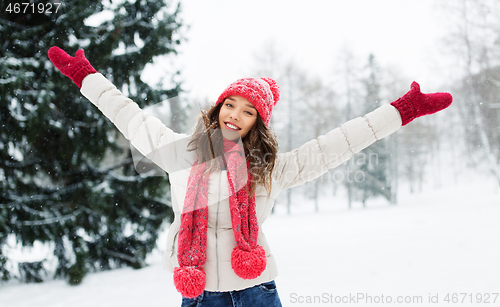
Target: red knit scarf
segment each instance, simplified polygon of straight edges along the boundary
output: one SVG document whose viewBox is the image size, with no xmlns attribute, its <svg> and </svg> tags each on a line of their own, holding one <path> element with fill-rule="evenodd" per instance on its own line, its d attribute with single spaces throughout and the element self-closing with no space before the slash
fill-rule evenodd
<svg viewBox="0 0 500 307">
<path fill-rule="evenodd" d="M 240 142 L 235 142 L 224 139 L 224 161 L 227 171 L 231 219 L 236 246 L 233 250 L 231 256 L 232 268 L 236 275 L 244 279 L 253 279 L 259 276 L 265 269 L 267 260 L 264 249 L 257 242 L 259 227 L 255 207 L 255 197 L 248 194 L 252 186 L 252 175 L 249 169 L 249 163 L 245 161 L 245 154 Z M 204 290 L 206 282 L 206 275 L 202 268 L 206 261 L 206 254 L 208 215 L 207 199 L 208 191 L 208 182 L 207 163 L 199 163 L 196 159 L 191 170 L 181 219 L 181 225 L 178 238 L 178 247 L 177 256 L 180 267 L 174 269 L 174 284 L 183 297 L 195 297 L 200 295 Z"/>
</svg>

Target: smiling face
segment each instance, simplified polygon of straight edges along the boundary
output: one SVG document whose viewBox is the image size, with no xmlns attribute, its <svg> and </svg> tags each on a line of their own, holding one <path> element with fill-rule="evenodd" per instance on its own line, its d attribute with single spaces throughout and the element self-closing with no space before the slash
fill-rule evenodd
<svg viewBox="0 0 500 307">
<path fill-rule="evenodd" d="M 219 122 L 224 138 L 234 140 L 239 136 L 235 133 L 238 133 L 242 140 L 248 133 L 256 122 L 258 112 L 250 101 L 241 96 L 232 95 L 228 97 L 223 101 L 219 116 Z"/>
</svg>

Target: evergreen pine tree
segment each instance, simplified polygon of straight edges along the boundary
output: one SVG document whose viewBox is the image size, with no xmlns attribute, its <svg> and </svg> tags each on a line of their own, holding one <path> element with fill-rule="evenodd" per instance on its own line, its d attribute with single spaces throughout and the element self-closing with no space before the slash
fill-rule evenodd
<svg viewBox="0 0 500 307">
<path fill-rule="evenodd" d="M 65 278 L 72 284 L 79 284 L 88 271 L 104 270 L 126 265 L 138 268 L 145 266 L 145 257 L 154 248 L 162 222 L 172 218 L 167 177 L 141 177 L 137 173 L 132 162 L 129 146 L 120 143 L 117 130 L 78 90 L 71 80 L 60 73 L 48 59 L 47 50 L 55 44 L 74 56 L 78 48 L 83 48 L 92 65 L 142 107 L 178 95 L 181 89 L 175 78 L 178 72 L 171 70 L 172 80 L 168 89 L 164 87 L 152 88 L 139 79 L 143 68 L 157 56 L 174 54 L 181 39 L 182 23 L 179 16 L 179 6 L 168 0 L 108 1 L 92 0 L 86 1 L 66 0 L 57 8 L 53 2 L 51 13 L 17 9 L 18 1 L 7 1 L 0 3 L 0 125 L 0 277 L 4 280 L 17 276 L 26 276 L 25 281 L 39 281 L 44 270 L 43 259 L 39 262 L 15 265 L 15 259 L 9 259 L 7 240 L 13 239 L 22 246 L 31 246 L 36 241 L 47 243 L 53 247 L 57 261 L 56 278 Z M 113 16 L 97 25 L 90 25 L 87 18 L 103 11 L 111 12 Z M 35 1 L 35 8 L 45 7 L 54 1 Z M 115 157 L 111 163 L 104 160 L 106 156 Z"/>
<path fill-rule="evenodd" d="M 362 201 L 364 207 L 368 198 L 382 195 L 390 201 L 391 197 L 389 175 L 389 165 L 390 154 L 387 149 L 387 145 L 386 140 L 379 140 L 354 157 L 354 162 L 356 170 L 351 179 L 354 181 L 355 193 L 357 199 Z M 363 107 L 363 114 L 366 114 L 381 106 L 380 89 L 380 69 L 377 64 L 374 56 L 372 53 L 369 57 L 367 67 L 368 74 L 362 81 L 365 92 L 365 97 Z"/>
</svg>

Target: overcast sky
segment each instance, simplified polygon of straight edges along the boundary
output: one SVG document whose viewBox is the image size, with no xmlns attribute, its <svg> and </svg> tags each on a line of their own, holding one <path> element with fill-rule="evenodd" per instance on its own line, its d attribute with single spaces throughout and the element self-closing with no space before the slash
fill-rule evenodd
<svg viewBox="0 0 500 307">
<path fill-rule="evenodd" d="M 443 62 L 446 57 L 443 44 L 437 44 L 448 30 L 441 20 L 443 15 L 433 0 L 288 0 L 256 0 L 252 1 L 234 0 L 182 0 L 182 17 L 185 23 L 190 26 L 185 35 L 188 40 L 183 43 L 175 63 L 181 70 L 184 86 L 193 97 L 215 99 L 226 86 L 237 78 L 248 77 L 255 62 L 255 53 L 261 52 L 264 45 L 271 40 L 275 41 L 277 49 L 284 51 L 283 58 L 292 58 L 312 72 L 328 78 L 335 73 L 339 51 L 347 46 L 364 62 L 370 53 L 374 53 L 382 66 L 394 65 L 407 76 L 421 83 L 422 89 L 434 87 L 446 73 Z M 151 70 L 145 70 L 144 78 L 155 76 Z M 155 74 L 162 71 L 161 65 L 170 65 L 164 63 L 155 67 Z"/>
</svg>

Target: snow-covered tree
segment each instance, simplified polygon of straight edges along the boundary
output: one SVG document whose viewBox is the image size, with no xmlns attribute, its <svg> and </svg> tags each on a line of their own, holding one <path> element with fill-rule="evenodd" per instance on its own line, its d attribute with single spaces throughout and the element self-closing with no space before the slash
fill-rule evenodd
<svg viewBox="0 0 500 307">
<path fill-rule="evenodd" d="M 3 280 L 19 276 L 26 281 L 39 281 L 44 268 L 44 260 L 14 266 L 14 259 L 9 259 L 7 241 L 13 239 L 20 246 L 32 246 L 36 240 L 53 247 L 57 265 L 54 277 L 65 278 L 72 284 L 78 284 L 89 270 L 103 270 L 125 265 L 139 268 L 145 265 L 145 257 L 154 247 L 162 222 L 172 216 L 169 200 L 167 177 L 140 177 L 134 168 L 128 144 L 123 145 L 115 128 L 94 106 L 81 96 L 76 86 L 49 62 L 46 51 L 55 44 L 74 55 L 77 49 L 83 48 L 92 65 L 142 107 L 178 95 L 181 87 L 174 77 L 179 73 L 173 69 L 169 72 L 172 77 L 165 86 L 153 88 L 141 80 L 141 71 L 158 56 L 174 54 L 182 38 L 178 5 L 168 0 L 106 1 L 95 0 L 86 1 L 64 0 L 56 11 L 53 4 L 51 14 L 13 9 L 16 1 L 3 1 L 0 5 L 0 125 L 0 273 Z M 46 6 L 52 1 L 38 1 Z"/>
<path fill-rule="evenodd" d="M 455 99 L 461 121 L 465 124 L 461 127 L 466 143 L 466 155 L 473 166 L 477 165 L 478 161 L 485 162 L 491 173 L 500 185 L 500 106 L 498 102 L 498 89 L 500 82 L 500 55 L 498 51 L 500 23 L 500 2 L 492 0 L 462 0 L 460 1 L 446 1 L 443 5 L 446 11 L 446 15 L 452 23 L 453 27 L 448 36 L 447 45 L 453 54 L 459 65 L 454 65 L 461 70 L 458 78 L 453 79 L 456 92 Z"/>
</svg>

